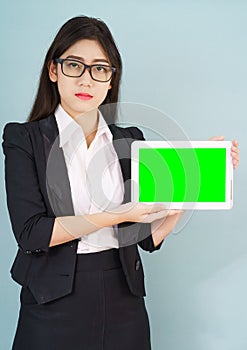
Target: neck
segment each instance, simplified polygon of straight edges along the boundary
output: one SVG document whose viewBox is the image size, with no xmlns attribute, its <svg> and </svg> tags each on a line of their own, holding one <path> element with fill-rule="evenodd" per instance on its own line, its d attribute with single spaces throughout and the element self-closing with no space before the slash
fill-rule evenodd
<svg viewBox="0 0 247 350">
<path fill-rule="evenodd" d="M 97 132 L 98 126 L 98 112 L 97 110 L 93 110 L 88 112 L 87 112 L 82 115 L 78 116 L 80 117 L 75 118 L 75 121 L 80 125 L 82 129 L 87 143 L 87 147 L 89 147 L 95 136 Z"/>
<path fill-rule="evenodd" d="M 87 112 L 73 119 L 80 125 L 84 133 L 85 137 L 87 137 L 92 134 L 97 132 L 98 124 L 98 112 L 97 110 L 94 110 Z"/>
</svg>

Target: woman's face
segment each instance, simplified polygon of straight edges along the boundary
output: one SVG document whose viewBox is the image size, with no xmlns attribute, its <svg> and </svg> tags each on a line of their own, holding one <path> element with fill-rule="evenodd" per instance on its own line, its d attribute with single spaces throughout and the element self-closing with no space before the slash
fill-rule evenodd
<svg viewBox="0 0 247 350">
<path fill-rule="evenodd" d="M 49 77 L 52 82 L 57 82 L 58 89 L 60 96 L 61 104 L 64 109 L 71 117 L 76 118 L 84 113 L 98 108 L 104 100 L 109 89 L 111 89 L 111 81 L 105 82 L 99 82 L 92 79 L 87 68 L 81 77 L 68 77 L 63 74 L 61 64 L 52 62 L 49 68 Z M 111 65 L 106 55 L 98 41 L 94 40 L 83 39 L 78 41 L 62 54 L 59 58 L 63 59 L 67 58 L 79 60 L 88 65 L 96 64 Z"/>
</svg>

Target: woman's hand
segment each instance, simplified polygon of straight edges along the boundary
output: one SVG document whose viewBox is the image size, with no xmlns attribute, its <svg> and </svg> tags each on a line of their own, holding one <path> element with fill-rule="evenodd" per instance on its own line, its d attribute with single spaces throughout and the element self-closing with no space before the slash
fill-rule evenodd
<svg viewBox="0 0 247 350">
<path fill-rule="evenodd" d="M 180 220 L 184 212 L 185 211 L 179 210 L 171 210 L 171 212 L 177 212 L 173 215 L 159 220 L 157 220 L 151 223 L 151 228 L 152 236 L 155 247 L 157 246 L 169 235 Z"/>
<path fill-rule="evenodd" d="M 237 140 L 233 140 L 232 143 L 231 151 L 232 161 L 234 169 L 236 169 L 238 167 L 240 159 L 239 154 L 238 142 Z M 224 136 L 214 136 L 216 137 L 211 137 L 210 140 L 215 141 L 222 141 L 224 140 Z"/>
<path fill-rule="evenodd" d="M 97 213 L 71 216 L 56 217 L 50 242 L 50 247 L 64 243 L 96 231 L 103 227 L 109 227 L 124 222 L 134 222 L 151 223 L 156 220 L 174 215 L 179 211 L 174 210 L 170 211 L 165 208 L 164 204 L 160 203 L 149 204 L 130 202 L 129 203 L 123 204 L 114 209 Z"/>
<path fill-rule="evenodd" d="M 112 211 L 119 215 L 122 222 L 135 222 L 150 223 L 154 221 L 168 216 L 172 216 L 181 212 L 180 210 L 170 210 L 166 209 L 165 205 L 161 203 L 152 203 L 148 204 L 135 202 L 130 202 L 122 205 Z"/>
</svg>

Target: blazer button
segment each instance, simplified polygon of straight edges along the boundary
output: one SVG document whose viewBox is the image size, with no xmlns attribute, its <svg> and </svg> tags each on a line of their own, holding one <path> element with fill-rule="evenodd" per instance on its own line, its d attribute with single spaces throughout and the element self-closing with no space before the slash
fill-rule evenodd
<svg viewBox="0 0 247 350">
<path fill-rule="evenodd" d="M 36 253 L 40 253 L 42 251 L 40 249 L 36 249 L 35 252 Z"/>
<path fill-rule="evenodd" d="M 32 254 L 32 251 L 30 250 L 26 250 L 25 253 L 28 254 Z"/>
<path fill-rule="evenodd" d="M 140 260 L 137 260 L 135 266 L 135 270 L 138 271 L 140 267 Z"/>
</svg>

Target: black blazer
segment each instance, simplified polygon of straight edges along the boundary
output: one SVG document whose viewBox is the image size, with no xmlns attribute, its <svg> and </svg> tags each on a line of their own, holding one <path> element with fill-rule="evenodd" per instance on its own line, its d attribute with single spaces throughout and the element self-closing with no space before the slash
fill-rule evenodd
<svg viewBox="0 0 247 350">
<path fill-rule="evenodd" d="M 73 280 L 75 271 L 76 256 L 78 239 L 53 247 L 49 247 L 55 216 L 75 215 L 73 207 L 66 165 L 62 149 L 58 147 L 59 133 L 54 114 L 46 118 L 36 121 L 20 123 L 12 122 L 5 125 L 3 133 L 3 141 L 2 145 L 5 156 L 5 179 L 7 203 L 12 228 L 19 248 L 14 262 L 11 269 L 12 278 L 21 285 L 29 288 L 39 304 L 45 303 L 66 295 L 72 291 Z M 144 277 L 143 269 L 137 245 L 150 252 L 159 249 L 161 245 L 155 247 L 152 240 L 150 224 L 136 223 L 123 223 L 118 225 L 120 244 L 119 252 L 122 265 L 130 290 L 136 296 L 145 296 Z M 119 159 L 125 186 L 124 202 L 130 202 L 130 174 L 130 144 L 135 139 L 143 139 L 142 132 L 136 127 L 120 128 L 114 124 L 109 126 L 113 136 L 113 144 Z M 57 151 L 52 163 L 55 167 L 57 176 L 56 189 L 47 182 L 46 175 L 48 158 L 52 147 Z M 128 241 L 131 236 L 131 245 L 128 245 Z"/>
</svg>

